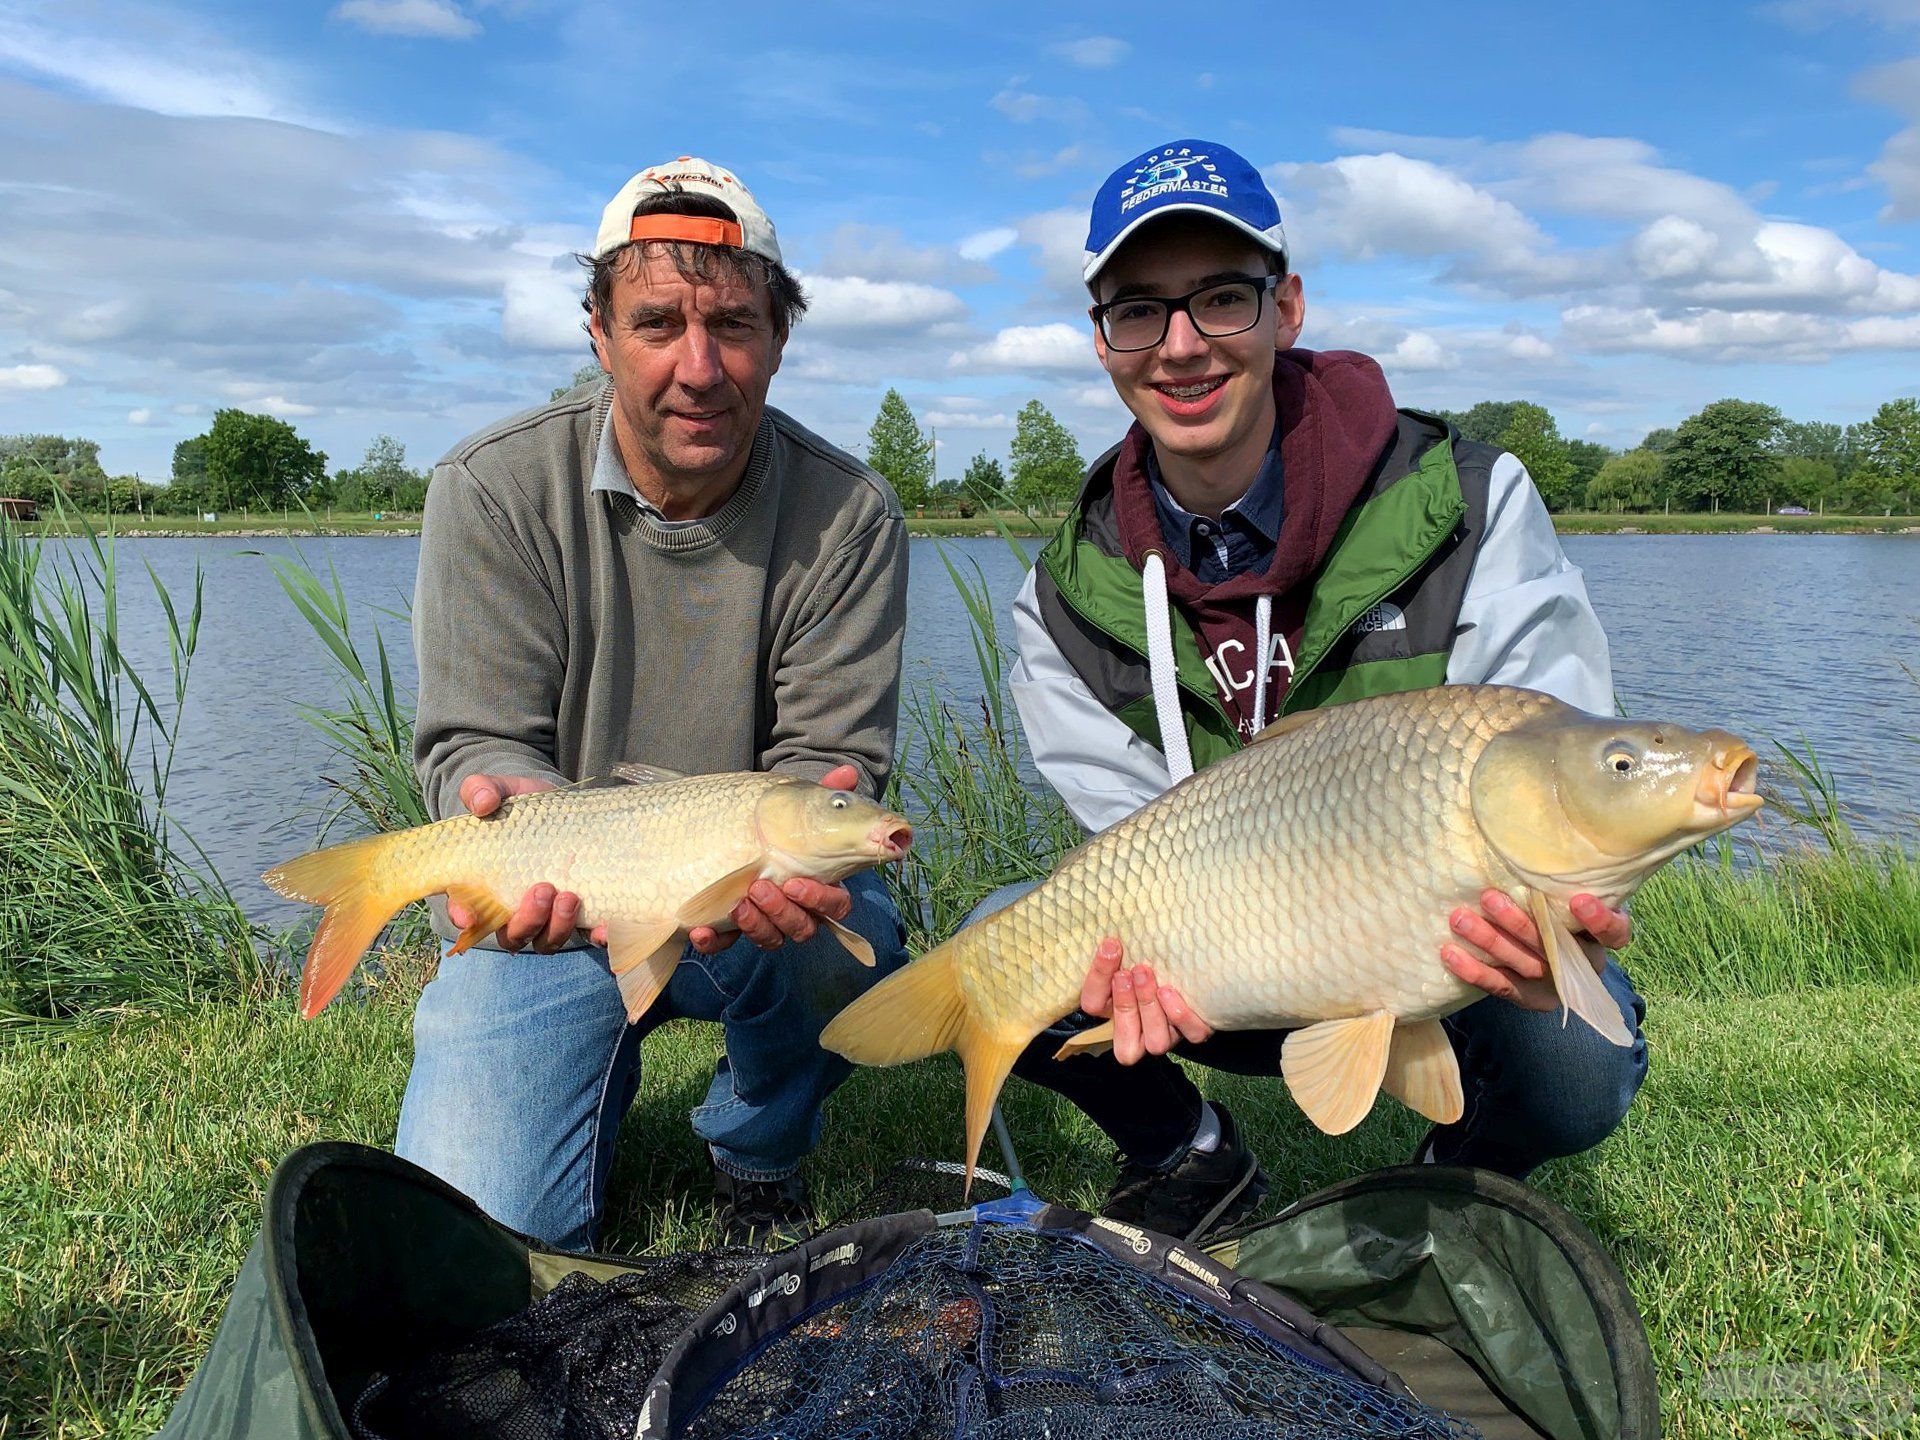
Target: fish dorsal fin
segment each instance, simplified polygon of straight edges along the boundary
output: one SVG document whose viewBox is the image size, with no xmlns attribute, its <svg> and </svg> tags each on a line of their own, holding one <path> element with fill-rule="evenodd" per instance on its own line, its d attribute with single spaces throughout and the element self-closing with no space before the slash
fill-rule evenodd
<svg viewBox="0 0 1920 1440">
<path fill-rule="evenodd" d="M 1386 1075 L 1395 1019 L 1387 1010 L 1367 1015 L 1323 1021 L 1290 1033 L 1282 1046 L 1282 1073 L 1292 1095 L 1311 1121 L 1326 1134 L 1343 1134 L 1358 1125 L 1372 1107 Z"/>
<path fill-rule="evenodd" d="M 1325 712 L 1317 709 L 1306 709 L 1283 717 L 1262 728 L 1248 743 L 1255 744 L 1278 738 L 1299 729 L 1323 716 Z"/>
<path fill-rule="evenodd" d="M 1586 949 L 1554 915 L 1544 893 L 1534 889 L 1530 898 L 1530 910 L 1540 935 L 1541 948 L 1547 958 L 1556 992 L 1563 1003 L 1562 1025 L 1568 1012 L 1578 1016 L 1612 1044 L 1625 1048 L 1633 1045 L 1633 1036 L 1625 1023 L 1619 1005 L 1601 980 Z"/>
<path fill-rule="evenodd" d="M 611 778 L 627 783 L 640 784 L 662 783 L 687 778 L 683 773 L 660 767 L 637 762 L 622 762 L 613 766 L 610 772 Z"/>
</svg>

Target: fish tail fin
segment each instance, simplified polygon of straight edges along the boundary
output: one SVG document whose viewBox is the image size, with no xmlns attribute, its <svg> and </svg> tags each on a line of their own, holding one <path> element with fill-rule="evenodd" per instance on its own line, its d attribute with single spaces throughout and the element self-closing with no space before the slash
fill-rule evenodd
<svg viewBox="0 0 1920 1440">
<path fill-rule="evenodd" d="M 395 885 L 384 863 L 395 837 L 378 834 L 304 855 L 265 872 L 262 880 L 282 896 L 325 906 L 301 977 L 299 1007 L 304 1018 L 315 1018 L 337 993 L 385 925 L 403 905 L 426 894 Z"/>
<path fill-rule="evenodd" d="M 821 1045 L 856 1063 L 874 1066 L 895 1065 L 952 1049 L 959 1052 L 966 1073 L 966 1182 L 969 1189 L 995 1098 L 1027 1040 L 996 1035 L 979 1024 L 959 984 L 959 953 L 950 942 L 883 980 L 842 1010 L 821 1034 Z"/>
</svg>

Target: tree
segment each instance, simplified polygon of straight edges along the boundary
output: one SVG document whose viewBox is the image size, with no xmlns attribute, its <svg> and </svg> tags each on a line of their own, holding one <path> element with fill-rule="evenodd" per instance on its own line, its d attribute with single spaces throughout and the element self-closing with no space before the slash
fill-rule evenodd
<svg viewBox="0 0 1920 1440">
<path fill-rule="evenodd" d="M 989 509 L 1002 507 L 1008 498 L 1006 476 L 999 461 L 988 457 L 983 451 L 975 455 L 969 463 L 960 485 L 979 508 Z"/>
<path fill-rule="evenodd" d="M 1797 504 L 1812 508 L 1824 502 L 1838 502 L 1840 489 L 1834 464 L 1830 461 L 1802 454 L 1788 454 L 1781 459 L 1775 482 L 1775 498 L 1783 503 Z"/>
<path fill-rule="evenodd" d="M 1672 446 L 1677 433 L 1675 429 L 1668 427 L 1650 431 L 1637 448 L 1656 454 L 1664 455 Z"/>
<path fill-rule="evenodd" d="M 371 442 L 359 467 L 336 474 L 331 481 L 330 503 L 337 508 L 350 511 L 415 510 L 423 504 L 429 476 L 406 466 L 404 444 L 384 433 Z"/>
<path fill-rule="evenodd" d="M 1851 480 L 1868 508 L 1890 509 L 1895 495 L 1900 495 L 1910 509 L 1912 493 L 1920 486 L 1920 400 L 1908 397 L 1886 402 L 1864 426 L 1859 469 Z"/>
<path fill-rule="evenodd" d="M 50 504 L 57 494 L 83 509 L 99 501 L 108 480 L 98 461 L 99 444 L 83 438 L 44 434 L 0 436 L 0 493 Z"/>
<path fill-rule="evenodd" d="M 1572 439 L 1565 443 L 1572 470 L 1570 488 L 1572 495 L 1577 497 L 1583 494 L 1587 485 L 1595 478 L 1608 460 L 1615 457 L 1615 452 L 1605 445 L 1582 439 Z"/>
<path fill-rule="evenodd" d="M 1503 402 L 1481 401 L 1465 412 L 1441 411 L 1440 416 L 1454 424 L 1465 438 L 1483 443 L 1495 443 L 1512 421 L 1514 410 L 1524 402 L 1514 401 Z"/>
<path fill-rule="evenodd" d="M 1664 466 L 1661 456 L 1643 448 L 1610 457 L 1584 486 L 1583 499 L 1588 509 L 1597 511 L 1650 510 L 1659 500 Z"/>
<path fill-rule="evenodd" d="M 1727 398 L 1714 402 L 1681 424 L 1665 459 L 1674 498 L 1696 509 L 1731 507 L 1755 508 L 1765 502 L 1779 464 L 1771 449 L 1785 420 L 1775 406 Z"/>
<path fill-rule="evenodd" d="M 1840 425 L 1826 422 L 1786 422 L 1782 427 L 1775 445 L 1775 452 L 1783 457 L 1801 457 L 1828 462 L 1839 473 L 1842 457 L 1846 450 L 1845 433 Z"/>
<path fill-rule="evenodd" d="M 1053 513 L 1073 499 L 1086 469 L 1074 438 L 1038 399 L 1030 400 L 1019 413 L 1009 455 L 1012 498 L 1021 506 Z"/>
<path fill-rule="evenodd" d="M 1492 442 L 1517 457 L 1526 467 L 1549 510 L 1563 510 L 1574 502 L 1574 465 L 1552 415 L 1543 407 L 1527 402 L 1513 402 L 1507 407 L 1508 423 Z"/>
<path fill-rule="evenodd" d="M 867 463 L 887 480 L 907 509 L 924 506 L 929 500 L 933 476 L 933 455 L 931 443 L 920 428 L 909 406 L 897 390 L 889 387 L 868 433 Z"/>
<path fill-rule="evenodd" d="M 606 373 L 597 360 L 583 364 L 576 368 L 571 379 L 550 391 L 549 402 L 556 401 L 574 389 L 586 384 L 598 382 L 605 379 Z"/>
<path fill-rule="evenodd" d="M 217 411 L 205 441 L 208 502 L 217 510 L 246 507 L 277 508 L 302 500 L 325 476 L 326 455 L 311 448 L 290 425 L 272 417 L 229 408 Z"/>
</svg>

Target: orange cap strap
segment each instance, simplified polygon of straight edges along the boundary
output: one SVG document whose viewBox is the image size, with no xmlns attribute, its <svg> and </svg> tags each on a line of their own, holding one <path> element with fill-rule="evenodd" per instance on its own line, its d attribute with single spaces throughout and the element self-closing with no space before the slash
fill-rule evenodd
<svg viewBox="0 0 1920 1440">
<path fill-rule="evenodd" d="M 667 214 L 651 214 L 633 217 L 630 227 L 630 240 L 669 240 L 743 248 L 743 230 L 738 222 L 711 217 L 701 217 Z"/>
</svg>

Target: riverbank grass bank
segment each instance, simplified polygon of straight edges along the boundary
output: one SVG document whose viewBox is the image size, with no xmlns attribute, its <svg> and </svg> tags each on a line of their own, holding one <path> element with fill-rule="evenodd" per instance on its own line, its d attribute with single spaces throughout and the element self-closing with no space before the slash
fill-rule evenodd
<svg viewBox="0 0 1920 1440">
<path fill-rule="evenodd" d="M 1652 1332 L 1670 1434 L 1682 1440 L 1874 1433 L 1845 1427 L 1869 1403 L 1889 1414 L 1920 1388 L 1920 1058 L 1920 951 L 1865 949 L 1913 924 L 1911 913 L 1887 914 L 1831 940 L 1791 932 L 1807 917 L 1776 905 L 1777 875 L 1694 863 L 1655 878 L 1628 961 L 1648 998 L 1652 1074 L 1621 1130 L 1593 1153 L 1548 1166 L 1536 1182 L 1591 1223 L 1626 1271 Z M 306 1023 L 285 996 L 233 997 L 148 1021 L 93 1027 L 58 1045 L 0 1041 L 0 1438 L 149 1435 L 203 1352 L 256 1225 L 266 1175 L 290 1149 L 321 1138 L 390 1145 L 409 1060 L 412 984 L 387 983 Z M 620 1251 L 661 1251 L 708 1245 L 705 1160 L 685 1118 L 703 1094 L 718 1045 L 714 1028 L 678 1023 L 648 1043 L 641 1094 L 618 1148 L 606 1245 Z M 960 1153 L 959 1067 L 940 1056 L 898 1071 L 860 1071 L 834 1099 L 810 1176 L 825 1211 L 844 1211 L 884 1168 L 909 1155 Z M 1277 1084 L 1196 1072 L 1212 1094 L 1227 1101 L 1268 1164 L 1274 1205 L 1350 1173 L 1403 1160 L 1421 1131 L 1417 1117 L 1385 1100 L 1355 1134 L 1335 1139 L 1313 1132 Z M 1069 1106 L 1017 1082 L 1006 1095 L 1012 1129 L 1039 1192 L 1092 1207 L 1109 1179 L 1107 1143 Z M 1852 906 L 1906 911 L 1914 862 L 1888 852 L 1842 858 L 1809 853 L 1789 890 L 1849 894 Z M 1692 914 L 1743 926 L 1743 946 L 1770 929 L 1779 953 L 1798 943 L 1828 945 L 1824 963 L 1743 968 L 1700 963 Z M 1825 1404 L 1831 1424 L 1807 1427 Z"/>
</svg>

